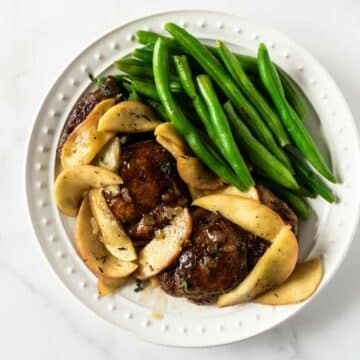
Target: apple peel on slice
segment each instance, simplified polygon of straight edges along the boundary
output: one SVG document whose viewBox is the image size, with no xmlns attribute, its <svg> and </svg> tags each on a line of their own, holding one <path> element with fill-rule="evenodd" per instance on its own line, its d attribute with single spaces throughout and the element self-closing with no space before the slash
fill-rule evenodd
<svg viewBox="0 0 360 360">
<path fill-rule="evenodd" d="M 229 292 L 219 296 L 217 303 L 220 307 L 233 305 L 251 300 L 258 295 L 284 282 L 291 274 L 296 264 L 298 255 L 298 245 L 297 240 L 294 234 L 291 230 L 290 226 L 286 225 L 278 214 L 266 206 L 255 200 L 233 195 L 209 195 L 194 201 L 192 204 L 220 214 L 224 217 L 244 229 L 271 242 L 271 246 L 268 248 L 248 275 L 239 285 Z"/>
<path fill-rule="evenodd" d="M 92 213 L 96 220 L 102 235 L 101 240 L 108 251 L 114 256 L 124 261 L 132 261 L 137 259 L 137 255 L 132 242 L 119 222 L 115 217 L 111 211 L 103 194 L 103 189 L 94 189 L 89 192 L 89 200 Z"/>
<path fill-rule="evenodd" d="M 314 259 L 297 265 L 292 273 L 284 283 L 273 289 L 261 295 L 254 300 L 255 303 L 266 305 L 282 305 L 295 304 L 303 301 L 309 298 L 317 289 L 321 281 L 323 274 L 323 268 L 320 259 Z"/>
<path fill-rule="evenodd" d="M 188 240 L 192 230 L 192 219 L 188 209 L 184 208 L 179 211 L 178 212 L 171 221 L 170 224 L 164 227 L 159 235 L 154 237 L 141 251 L 139 255 L 138 264 L 139 266 L 135 274 L 135 278 L 142 280 L 147 279 L 159 273 L 173 263 L 181 252 L 184 245 Z M 174 209 L 175 212 L 178 209 Z"/>
<path fill-rule="evenodd" d="M 161 123 L 158 119 L 154 112 L 150 107 L 139 101 L 133 100 L 125 100 L 114 106 L 103 115 L 99 121 L 98 128 L 99 131 L 114 131 L 124 133 L 135 133 L 152 131 Z"/>
<path fill-rule="evenodd" d="M 82 202 L 77 219 L 76 224 L 75 241 L 78 252 L 80 256 L 89 269 L 97 276 L 113 279 L 123 278 L 129 275 L 136 270 L 137 266 L 135 263 L 120 260 L 109 253 L 100 240 L 99 235 L 94 233 L 92 223 L 91 225 L 92 214 L 88 197 L 87 195 Z"/>
<path fill-rule="evenodd" d="M 63 170 L 56 179 L 54 186 L 54 197 L 57 205 L 61 212 L 68 216 L 75 217 L 77 214 L 83 197 L 86 192 L 93 188 L 105 187 L 112 185 L 118 185 L 123 183 L 122 178 L 116 174 L 106 169 L 90 165 L 83 165 L 79 166 L 71 167 Z"/>
<path fill-rule="evenodd" d="M 114 105 L 115 101 L 114 99 L 106 99 L 97 104 L 91 112 L 87 115 L 86 119 L 77 126 L 67 139 L 61 151 L 61 164 L 64 169 L 73 166 L 89 164 L 104 145 L 113 138 L 115 137 L 116 133 L 114 132 L 108 132 L 98 131 L 98 123 L 100 118 Z"/>
</svg>

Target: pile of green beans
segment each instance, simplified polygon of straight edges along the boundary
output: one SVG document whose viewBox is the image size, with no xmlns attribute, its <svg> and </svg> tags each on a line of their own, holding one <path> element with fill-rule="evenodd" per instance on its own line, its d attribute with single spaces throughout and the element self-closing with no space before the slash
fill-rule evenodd
<svg viewBox="0 0 360 360">
<path fill-rule="evenodd" d="M 265 175 L 274 181 L 287 188 L 295 190 L 298 189 L 298 185 L 295 179 L 289 170 L 260 143 L 251 133 L 247 127 L 236 113 L 231 103 L 227 102 L 224 106 L 225 111 L 232 126 L 233 131 L 237 138 L 239 147 L 243 150 L 255 166 L 262 170 Z"/>
<path fill-rule="evenodd" d="M 336 179 L 326 164 L 310 134 L 303 123 L 287 101 L 285 97 L 283 88 L 277 70 L 271 61 L 266 47 L 264 44 L 260 44 L 258 51 L 258 60 L 259 72 L 262 80 L 271 97 L 283 123 L 292 139 L 294 143 L 308 161 L 329 181 L 336 182 Z"/>
<path fill-rule="evenodd" d="M 278 159 L 291 169 L 291 164 L 286 154 L 277 143 L 273 135 L 256 110 L 241 92 L 233 80 L 220 63 L 206 47 L 196 38 L 177 25 L 169 22 L 165 27 L 168 32 L 179 42 L 188 54 L 190 54 L 213 80 L 233 104 L 256 135 Z"/>
<path fill-rule="evenodd" d="M 184 138 L 191 149 L 205 164 L 205 165 L 221 178 L 227 181 L 242 190 L 247 189 L 249 185 L 244 183 L 242 179 L 237 177 L 225 162 L 221 161 L 219 157 L 215 156 L 199 132 L 186 117 L 174 98 L 170 90 L 169 63 L 169 55 L 168 48 L 165 42 L 161 38 L 156 41 L 154 49 L 153 58 L 154 77 L 155 83 L 160 99 L 171 122 Z"/>
<path fill-rule="evenodd" d="M 280 120 L 275 112 L 271 107 L 266 100 L 255 87 L 243 69 L 239 61 L 230 51 L 222 41 L 217 41 L 216 43 L 219 55 L 232 77 L 233 77 L 240 88 L 255 106 L 256 106 L 260 113 L 267 122 L 275 137 L 277 137 L 280 144 L 282 146 L 288 145 L 290 142 L 289 138 Z"/>
<path fill-rule="evenodd" d="M 177 55 L 173 57 L 176 69 L 179 76 L 180 82 L 184 90 L 192 102 L 196 112 L 205 128 L 211 140 L 219 147 L 220 145 L 218 141 L 218 138 L 211 123 L 209 113 L 205 103 L 201 97 L 197 92 L 192 76 L 191 70 L 189 65 L 187 55 Z"/>
<path fill-rule="evenodd" d="M 300 118 L 303 119 L 307 116 L 308 112 L 306 101 L 293 80 L 281 69 L 277 67 L 286 94 L 286 98 L 295 110 Z M 171 50 L 181 53 L 181 46 L 177 42 L 172 39 L 150 31 L 140 30 L 136 32 L 136 40 L 141 44 L 147 45 L 144 47 L 151 51 L 151 47 L 158 37 L 164 38 Z M 234 53 L 246 73 L 259 77 L 257 61 L 257 58 L 252 56 Z M 210 46 L 206 46 L 216 57 L 218 54 L 216 47 Z"/>
<path fill-rule="evenodd" d="M 264 44 L 259 45 L 257 57 L 232 52 L 223 41 L 216 41 L 214 46 L 203 45 L 198 39 L 176 24 L 168 23 L 164 27 L 172 37 L 168 37 L 149 31 L 138 30 L 135 38 L 143 47 L 135 49 L 132 54 L 115 62 L 115 67 L 123 73 L 114 77 L 118 82 L 126 88 L 130 98 L 142 100 L 152 106 L 162 120 L 171 122 L 183 137 L 195 155 L 211 170 L 225 181 L 242 190 L 247 189 L 255 183 L 262 183 L 290 205 L 301 219 L 306 220 L 310 213 L 310 207 L 304 198 L 313 198 L 319 195 L 330 203 L 336 201 L 336 197 L 314 169 L 329 181 L 336 183 L 336 179 L 325 162 L 309 132 L 302 121 L 308 114 L 307 102 L 297 86 L 287 73 L 273 63 Z M 251 164 L 251 173 L 247 164 Z M 298 151 L 303 156 L 295 155 Z"/>
</svg>

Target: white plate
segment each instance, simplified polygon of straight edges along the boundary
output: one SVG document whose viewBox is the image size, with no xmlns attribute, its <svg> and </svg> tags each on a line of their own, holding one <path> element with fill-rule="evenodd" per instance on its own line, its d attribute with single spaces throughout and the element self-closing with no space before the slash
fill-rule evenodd
<svg viewBox="0 0 360 360">
<path fill-rule="evenodd" d="M 80 54 L 65 70 L 52 87 L 43 103 L 35 121 L 28 149 L 26 173 L 26 185 L 29 210 L 35 232 L 43 253 L 62 283 L 86 306 L 102 318 L 149 341 L 170 345 L 199 347 L 233 342 L 258 334 L 278 324 L 293 315 L 310 301 L 295 305 L 274 307 L 249 304 L 220 309 L 213 306 L 196 306 L 183 299 L 172 298 L 158 290 L 135 293 L 131 284 L 114 295 L 99 300 L 96 290 L 96 279 L 79 258 L 73 246 L 73 220 L 62 216 L 56 208 L 52 196 L 55 162 L 55 152 L 58 139 L 67 115 L 77 100 L 91 86 L 86 72 L 90 71 L 96 75 L 108 71 L 113 61 L 127 54 L 135 47 L 134 34 L 137 29 L 149 29 L 163 33 L 163 25 L 170 20 L 184 26 L 194 34 L 204 39 L 220 38 L 232 44 L 241 44 L 241 50 L 254 54 L 260 41 L 267 43 L 274 60 L 294 78 L 310 100 L 322 123 L 313 114 L 306 120 L 314 135 L 321 141 L 321 133 L 329 147 L 329 158 L 336 174 L 343 182 L 333 188 L 341 201 L 331 206 L 319 198 L 311 203 L 314 209 L 312 218 L 301 228 L 300 245 L 302 259 L 323 256 L 325 271 L 318 293 L 334 275 L 350 245 L 358 219 L 360 170 L 358 137 L 352 116 L 342 95 L 334 82 L 324 68 L 304 49 L 280 33 L 268 27 L 230 15 L 205 11 L 179 11 L 151 16 L 126 24 L 97 40 Z M 154 320 L 151 316 L 152 311 L 161 311 L 164 315 L 163 320 Z"/>
</svg>

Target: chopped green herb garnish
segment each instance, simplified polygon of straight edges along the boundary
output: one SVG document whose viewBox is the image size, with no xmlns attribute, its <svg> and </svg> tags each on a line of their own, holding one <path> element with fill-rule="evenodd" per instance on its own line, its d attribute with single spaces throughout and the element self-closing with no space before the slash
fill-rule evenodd
<svg viewBox="0 0 360 360">
<path fill-rule="evenodd" d="M 160 168 L 161 172 L 163 172 L 165 174 L 169 174 L 170 170 L 170 163 L 168 162 L 161 164 Z"/>
<path fill-rule="evenodd" d="M 143 284 L 141 280 L 136 280 L 136 286 L 134 290 L 134 292 L 140 292 L 140 291 L 144 290 L 144 288 Z"/>
<path fill-rule="evenodd" d="M 107 77 L 99 76 L 94 79 L 95 82 L 98 87 L 102 87 L 100 86 L 105 82 L 106 78 Z"/>
</svg>

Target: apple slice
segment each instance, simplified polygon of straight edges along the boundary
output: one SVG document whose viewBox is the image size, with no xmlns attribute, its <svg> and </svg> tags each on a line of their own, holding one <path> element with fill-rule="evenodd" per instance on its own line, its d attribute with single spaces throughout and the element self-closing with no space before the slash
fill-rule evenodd
<svg viewBox="0 0 360 360">
<path fill-rule="evenodd" d="M 99 226 L 102 236 L 101 240 L 109 252 L 120 260 L 127 261 L 131 261 L 136 259 L 137 255 L 132 242 L 122 227 L 119 221 L 115 217 L 108 206 L 102 189 L 94 189 L 89 192 L 89 200 L 92 212 Z"/>
<path fill-rule="evenodd" d="M 103 277 L 114 279 L 123 278 L 129 275 L 136 270 L 137 266 L 135 263 L 120 260 L 109 253 L 100 240 L 99 235 L 94 233 L 92 224 L 91 223 L 92 215 L 88 197 L 87 195 L 82 202 L 76 222 L 76 234 L 75 232 L 76 245 L 79 255 L 90 270 L 99 277 L 105 276 Z"/>
<path fill-rule="evenodd" d="M 217 304 L 221 307 L 228 306 L 244 302 L 249 301 L 258 295 L 284 282 L 290 275 L 294 269 L 298 255 L 298 245 L 297 240 L 294 234 L 291 230 L 290 226 L 286 225 L 278 214 L 258 201 L 234 195 L 215 195 L 204 196 L 194 201 L 192 204 L 220 214 L 224 217 L 246 230 L 273 243 L 266 251 L 246 278 L 234 289 L 229 292 L 219 296 Z"/>
<path fill-rule="evenodd" d="M 220 295 L 217 301 L 217 305 L 221 307 L 233 305 L 249 301 L 258 295 L 284 282 L 291 274 L 296 264 L 298 253 L 298 246 L 296 237 L 291 230 L 290 226 L 285 225 L 280 231 L 273 241 L 271 245 L 262 256 L 247 277 L 234 289 L 227 293 Z"/>
<path fill-rule="evenodd" d="M 97 289 L 100 296 L 103 297 L 108 295 L 114 292 L 121 287 L 127 282 L 128 278 L 128 277 L 116 279 L 108 278 L 104 276 L 100 276 L 98 279 L 97 285 Z"/>
<path fill-rule="evenodd" d="M 108 132 L 98 131 L 98 124 L 99 120 L 115 103 L 114 99 L 106 99 L 97 104 L 91 112 L 87 115 L 86 119 L 75 128 L 66 141 L 62 149 L 61 156 L 61 164 L 64 169 L 73 166 L 89 164 L 104 145 L 113 138 L 115 137 L 116 133 L 114 132 Z"/>
<path fill-rule="evenodd" d="M 98 126 L 98 131 L 114 131 L 124 133 L 135 133 L 152 131 L 161 123 L 156 116 L 154 112 L 150 107 L 139 101 L 133 100 L 125 100 L 114 106 L 101 117 Z"/>
<path fill-rule="evenodd" d="M 233 185 L 228 185 L 230 186 L 227 186 L 222 189 L 216 191 L 215 193 L 221 195 L 234 195 L 242 197 L 249 198 L 255 200 L 259 200 L 259 198 L 257 190 L 254 186 L 250 187 L 249 189 L 245 191 L 241 191 Z"/>
<path fill-rule="evenodd" d="M 218 212 L 227 219 L 244 229 L 256 235 L 272 242 L 281 229 L 285 224 L 281 217 L 278 214 L 268 207 L 260 203 L 259 201 L 247 198 L 233 195 L 223 195 L 213 194 L 194 200 L 193 205 L 201 207 L 213 212 Z"/>
<path fill-rule="evenodd" d="M 96 156 L 93 162 L 94 165 L 107 169 L 116 173 L 119 171 L 121 158 L 121 149 L 120 138 L 116 137 L 109 141 L 100 151 Z"/>
<path fill-rule="evenodd" d="M 57 206 L 65 215 L 73 217 L 77 215 L 80 204 L 83 197 L 86 192 L 93 188 L 105 187 L 105 186 L 122 184 L 122 178 L 110 171 L 96 166 L 88 165 L 82 165 L 68 168 L 63 170 L 56 179 L 54 186 L 54 195 Z"/>
<path fill-rule="evenodd" d="M 184 182 L 191 187 L 196 189 L 203 190 L 216 190 L 225 186 L 222 180 L 205 166 L 198 158 L 190 156 L 179 156 L 177 159 L 177 170 L 179 175 Z"/>
<path fill-rule="evenodd" d="M 316 291 L 321 281 L 323 274 L 323 268 L 320 259 L 314 259 L 307 262 L 297 265 L 295 269 L 288 279 L 281 285 L 261 295 L 254 300 L 255 303 L 266 305 L 285 305 L 298 303 L 307 299 Z"/>
<path fill-rule="evenodd" d="M 175 159 L 181 156 L 186 156 L 186 154 L 190 154 L 186 144 L 180 135 L 172 124 L 167 122 L 160 125 L 156 127 L 154 134 L 157 142 L 161 144 L 164 148 L 170 152 Z"/>
<path fill-rule="evenodd" d="M 173 210 L 177 213 L 168 225 L 163 228 L 158 235 L 153 238 L 141 251 L 139 255 L 138 268 L 135 274 L 135 277 L 141 280 L 147 279 L 159 273 L 173 263 L 181 252 L 184 245 L 188 240 L 192 230 L 192 219 L 189 212 L 186 208 L 183 209 L 177 208 Z"/>
</svg>

